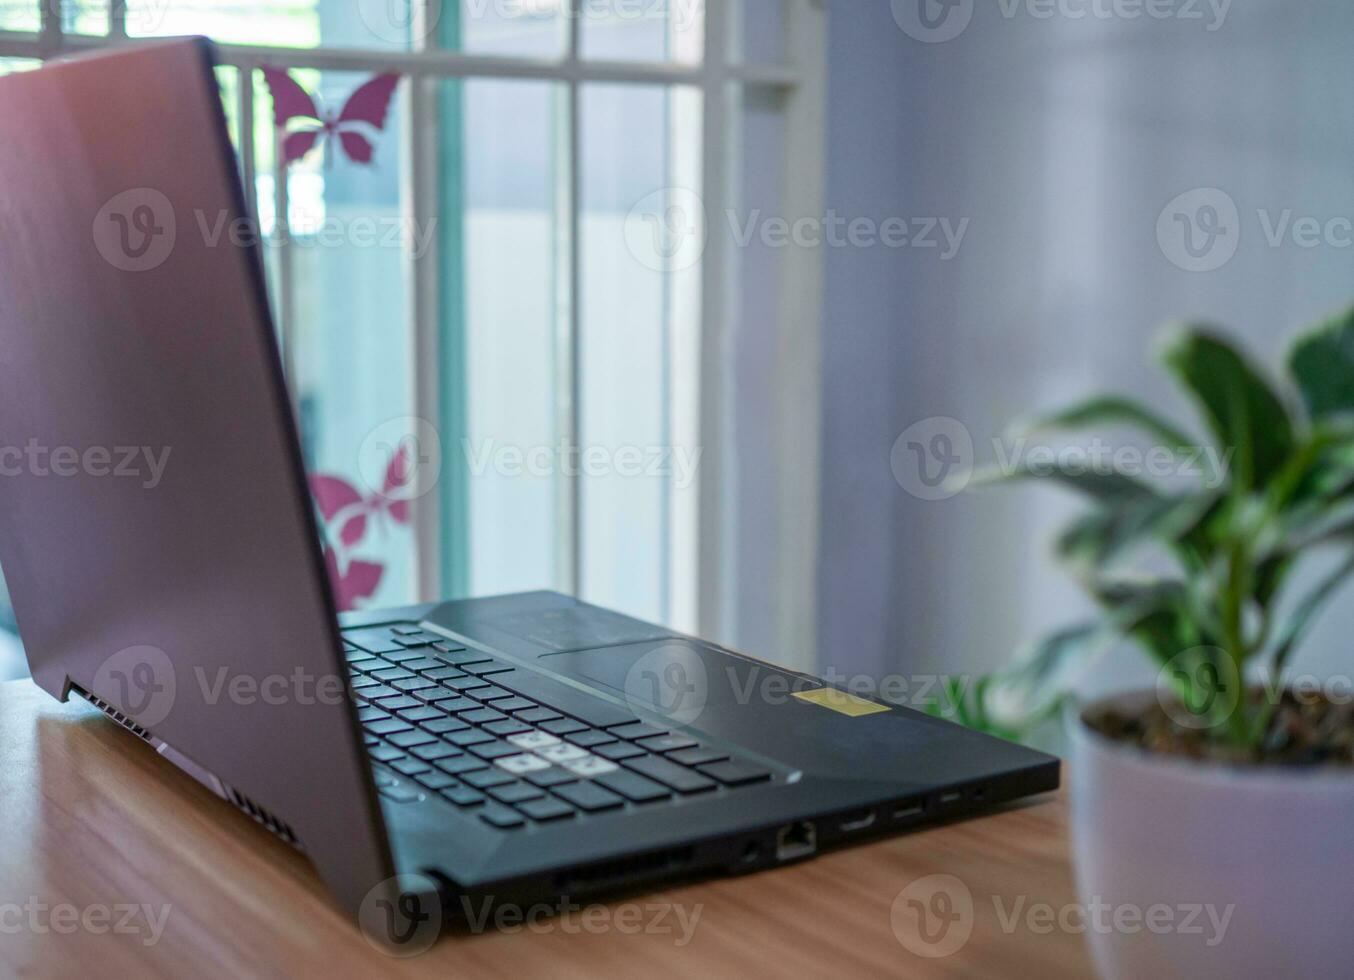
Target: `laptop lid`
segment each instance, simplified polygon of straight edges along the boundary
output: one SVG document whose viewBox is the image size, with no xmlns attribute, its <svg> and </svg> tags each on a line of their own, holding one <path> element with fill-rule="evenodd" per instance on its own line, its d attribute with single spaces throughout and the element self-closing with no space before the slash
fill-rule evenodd
<svg viewBox="0 0 1354 980">
<path fill-rule="evenodd" d="M 93 55 L 0 79 L 0 556 L 35 682 L 62 701 L 77 689 L 107 703 L 295 838 L 343 906 L 356 913 L 370 889 L 393 875 L 389 845 L 345 682 L 347 674 L 267 303 L 258 250 L 200 230 L 230 226 L 245 210 L 207 41 L 177 40 Z"/>
</svg>

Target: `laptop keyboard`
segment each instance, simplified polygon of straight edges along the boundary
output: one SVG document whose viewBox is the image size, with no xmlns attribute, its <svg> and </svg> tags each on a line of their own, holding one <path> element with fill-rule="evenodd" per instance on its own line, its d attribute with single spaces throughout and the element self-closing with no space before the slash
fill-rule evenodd
<svg viewBox="0 0 1354 980">
<path fill-rule="evenodd" d="M 394 802 L 412 802 L 434 795 L 504 831 L 573 818 L 584 813 L 610 812 L 732 790 L 771 780 L 771 772 L 685 735 L 644 723 L 625 709 L 479 651 L 469 650 L 409 623 L 344 631 L 345 653 L 378 792 Z"/>
</svg>

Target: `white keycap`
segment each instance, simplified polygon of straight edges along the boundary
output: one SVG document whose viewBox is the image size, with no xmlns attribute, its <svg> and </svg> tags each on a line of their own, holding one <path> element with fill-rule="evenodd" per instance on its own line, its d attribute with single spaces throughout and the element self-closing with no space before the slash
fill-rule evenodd
<svg viewBox="0 0 1354 980">
<path fill-rule="evenodd" d="M 507 737 L 509 742 L 525 750 L 536 750 L 560 744 L 560 739 L 545 732 L 532 730 Z"/>
<path fill-rule="evenodd" d="M 550 767 L 550 763 L 535 755 L 528 754 L 499 758 L 495 764 L 507 771 L 516 775 L 521 775 L 542 770 Z"/>
<path fill-rule="evenodd" d="M 561 763 L 562 767 L 581 777 L 593 777 L 609 773 L 618 770 L 619 766 L 602 758 L 590 755 L 586 758 Z"/>
<path fill-rule="evenodd" d="M 558 764 L 590 757 L 589 753 L 580 747 L 569 744 L 560 744 L 536 750 L 542 758 Z"/>
</svg>

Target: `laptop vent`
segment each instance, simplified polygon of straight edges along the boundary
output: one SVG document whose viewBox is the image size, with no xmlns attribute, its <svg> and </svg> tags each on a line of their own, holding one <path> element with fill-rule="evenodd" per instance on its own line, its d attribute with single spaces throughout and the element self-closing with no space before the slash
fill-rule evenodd
<svg viewBox="0 0 1354 980">
<path fill-rule="evenodd" d="M 290 825 L 275 816 L 265 808 L 261 807 L 232 787 L 224 786 L 227 800 L 257 822 L 296 848 L 301 849 L 299 840 Z"/>
<path fill-rule="evenodd" d="M 637 878 L 657 877 L 675 873 L 690 863 L 694 854 L 693 848 L 688 846 L 590 865 L 557 875 L 554 880 L 555 887 L 566 893 L 576 888 L 604 888 L 613 883 L 630 882 Z"/>
<path fill-rule="evenodd" d="M 149 743 L 153 740 L 150 732 L 133 722 L 130 718 L 119 711 L 110 704 L 76 685 L 71 684 L 71 691 L 98 709 L 122 727 Z"/>
</svg>

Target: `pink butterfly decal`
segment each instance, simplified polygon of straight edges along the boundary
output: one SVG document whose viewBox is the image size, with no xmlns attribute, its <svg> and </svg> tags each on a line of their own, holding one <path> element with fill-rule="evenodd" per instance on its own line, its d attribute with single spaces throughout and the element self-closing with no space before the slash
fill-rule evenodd
<svg viewBox="0 0 1354 980">
<path fill-rule="evenodd" d="M 368 133 L 383 131 L 392 97 L 400 76 L 396 74 L 378 74 L 356 88 L 337 115 L 325 109 L 284 70 L 264 66 L 262 72 L 273 98 L 275 127 L 286 133 L 282 145 L 284 164 L 288 164 L 306 155 L 324 140 L 327 161 L 332 158 L 332 138 L 336 137 L 345 155 L 354 163 L 370 165 L 374 156 L 374 145 Z"/>
<path fill-rule="evenodd" d="M 384 570 L 384 565 L 350 558 L 351 552 L 364 541 L 373 520 L 382 520 L 386 517 L 400 525 L 408 524 L 410 517 L 408 500 L 402 497 L 412 477 L 410 444 L 402 444 L 391 456 L 386 468 L 381 491 L 364 495 L 345 479 L 327 474 L 311 474 L 309 480 L 312 495 L 325 527 L 324 555 L 336 601 L 342 611 L 354 609 L 360 601 L 370 598 L 379 586 Z"/>
</svg>

